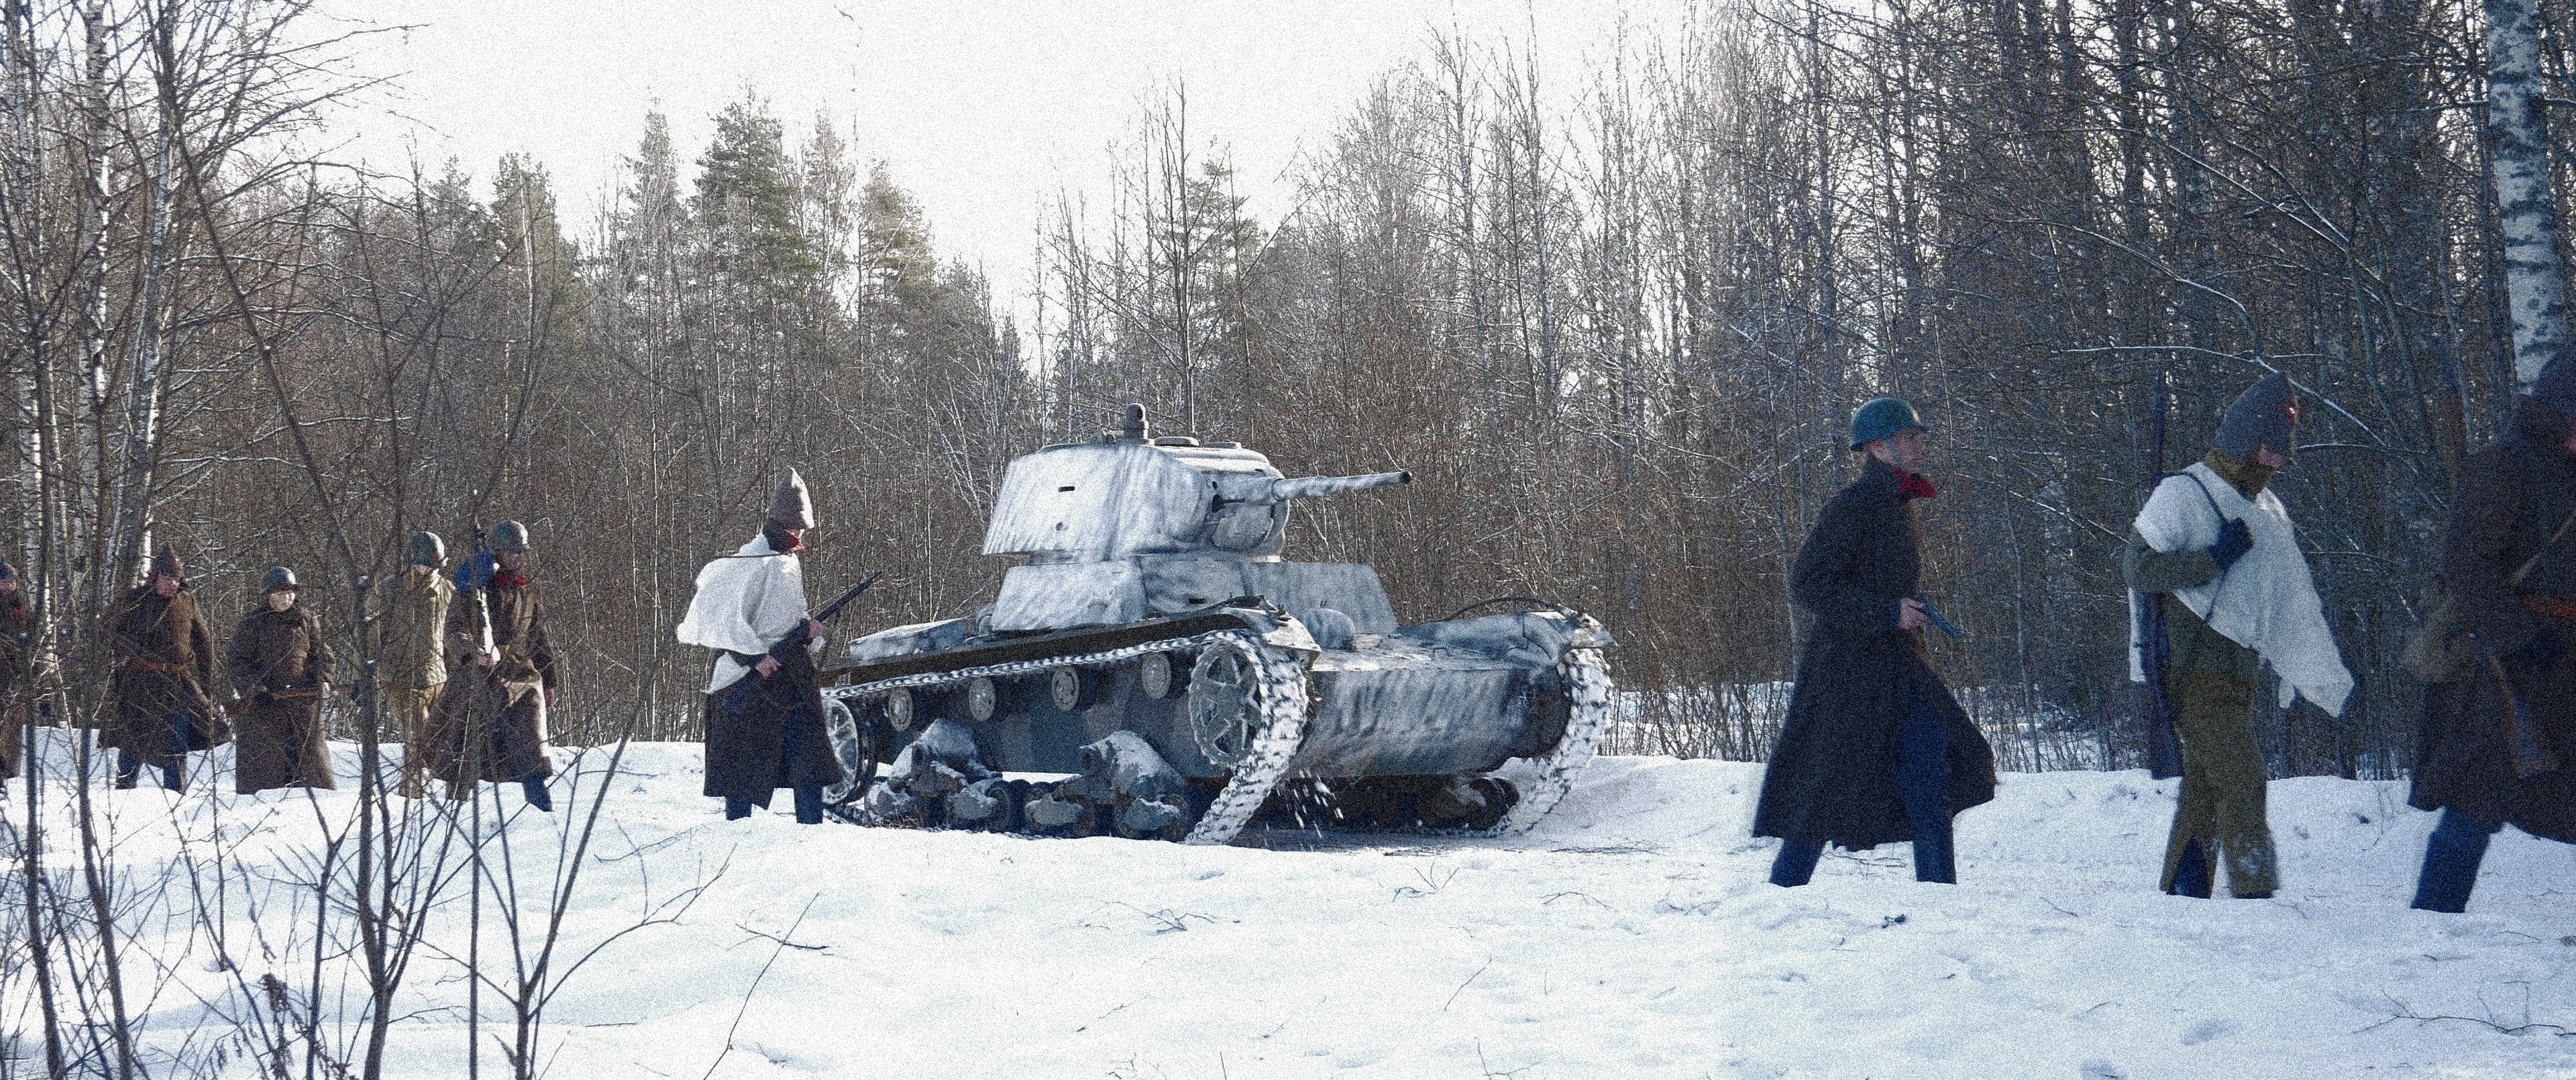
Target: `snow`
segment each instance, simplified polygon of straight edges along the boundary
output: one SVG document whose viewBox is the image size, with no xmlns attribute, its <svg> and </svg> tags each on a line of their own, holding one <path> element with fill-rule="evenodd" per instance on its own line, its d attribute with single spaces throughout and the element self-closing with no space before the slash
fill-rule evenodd
<svg viewBox="0 0 2576 1080">
<path fill-rule="evenodd" d="M 625 752 L 585 859 L 561 859 L 581 815 L 526 812 L 513 788 L 498 795 L 534 946 L 559 866 L 578 865 L 555 966 L 608 942 L 555 993 L 536 1044 L 549 1076 L 1428 1077 L 2125 1077 L 2576 1076 L 2576 848 L 2504 831 L 2465 916 L 2408 911 L 2414 871 L 2434 816 L 2405 808 L 2403 783 L 2301 778 L 2270 786 L 2284 885 L 2274 901 L 2194 901 L 2152 891 L 2174 790 L 2137 772 L 2006 774 L 1997 800 L 1959 818 L 1959 887 L 1913 883 L 1905 845 L 1828 856 L 1811 886 L 1785 891 L 1763 881 L 1775 844 L 1747 837 L 1760 766 L 1653 758 L 1599 758 L 1538 830 L 1513 840 L 1255 833 L 1233 847 L 796 825 L 781 813 L 728 824 L 702 796 L 696 745 L 636 744 Z M 207 794 L 203 776 L 190 794 L 95 791 L 120 862 L 141 892 L 128 967 L 129 999 L 149 1002 L 143 1039 L 160 1076 L 181 1047 L 199 1063 L 245 1010 L 245 986 L 272 972 L 302 997 L 313 986 L 312 907 L 292 883 L 311 877 L 323 825 L 348 819 L 355 793 Z M 464 1076 L 465 907 L 457 884 L 402 992 L 387 1076 Z M 334 1058 L 362 1034 L 359 968 L 337 955 L 324 961 L 322 1042 Z M 200 859 L 229 846 L 221 918 L 201 921 L 177 862 L 182 838 Z M 558 808 L 588 807 L 610 755 L 595 749 L 555 782 Z M 25 974 L 0 977 L 19 1054 L 38 1046 Z M 510 1011 L 487 982 L 484 1069 L 499 1076 Z M 507 942 L 487 901 L 482 950 L 489 979 L 510 982 Z M 218 971 L 208 925 L 220 928 L 241 971 Z M 23 789 L 12 784 L 11 828 L 24 819 Z M 68 787 L 46 784 L 52 812 L 66 807 Z M 237 1046 L 224 1075 L 253 1075 Z"/>
</svg>

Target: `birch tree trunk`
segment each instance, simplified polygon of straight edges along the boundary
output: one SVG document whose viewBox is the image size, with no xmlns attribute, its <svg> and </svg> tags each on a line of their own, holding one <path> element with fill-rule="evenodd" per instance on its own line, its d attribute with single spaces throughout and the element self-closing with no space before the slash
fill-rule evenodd
<svg viewBox="0 0 2576 1080">
<path fill-rule="evenodd" d="M 2557 254 L 2554 206 L 2550 187 L 2540 54 L 2538 0 L 2484 0 L 2489 73 L 2489 125 L 2494 144 L 2491 166 L 2502 235 L 2515 377 L 2526 392 L 2566 341 L 2562 273 Z"/>
</svg>

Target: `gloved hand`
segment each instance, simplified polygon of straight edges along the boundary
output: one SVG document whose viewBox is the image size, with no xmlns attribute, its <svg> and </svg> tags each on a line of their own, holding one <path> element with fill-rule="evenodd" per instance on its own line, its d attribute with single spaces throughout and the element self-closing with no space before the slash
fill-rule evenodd
<svg viewBox="0 0 2576 1080">
<path fill-rule="evenodd" d="M 2218 541 L 2206 549 L 2216 562 L 2223 573 L 2230 568 L 2254 545 L 2249 526 L 2242 519 L 2231 519 L 2222 524 Z"/>
<path fill-rule="evenodd" d="M 2545 627 L 2523 646 L 2508 657 L 2535 671 L 2547 670 L 2560 658 L 2564 651 L 2563 645 L 2551 628 Z"/>
</svg>

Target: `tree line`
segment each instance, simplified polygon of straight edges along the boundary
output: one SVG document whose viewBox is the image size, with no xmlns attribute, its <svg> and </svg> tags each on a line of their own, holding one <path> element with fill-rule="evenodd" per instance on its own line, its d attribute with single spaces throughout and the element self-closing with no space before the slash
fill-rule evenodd
<svg viewBox="0 0 2576 1080">
<path fill-rule="evenodd" d="M 566 740 L 692 737 L 702 660 L 668 638 L 699 563 L 751 534 L 767 487 L 791 464 L 815 483 L 821 579 L 892 569 L 851 629 L 971 613 L 1003 569 L 976 552 L 999 471 L 1016 453 L 1105 429 L 1123 401 L 1145 401 L 1159 430 L 1244 441 L 1294 474 L 1412 469 L 1419 484 L 1300 507 L 1290 557 L 1377 563 L 1406 619 L 1431 619 L 1492 596 L 1537 595 L 1594 611 L 1615 630 L 1622 685 L 1642 692 L 1626 748 L 1758 758 L 1767 746 L 1763 685 L 1786 678 L 1801 628 L 1784 577 L 1811 514 L 1854 469 L 1838 440 L 1851 407 L 1881 392 L 1910 397 L 1935 427 L 1943 492 L 1927 522 L 1934 596 L 1968 635 L 1938 648 L 2013 767 L 2137 762 L 2115 549 L 2152 478 L 2157 402 L 2168 405 L 2165 469 L 2195 459 L 2234 390 L 2275 368 L 2305 388 L 2305 448 L 2282 482 L 2362 693 L 2340 721 L 2298 708 L 2261 725 L 2276 772 L 2392 776 L 2406 769 L 2414 696 L 2393 663 L 2460 450 L 2497 432 L 2513 383 L 2482 137 L 2479 21 L 2458 3 L 2073 2 L 1701 3 L 1665 30 L 1628 32 L 1552 83 L 1535 41 L 1426 32 L 1418 58 L 1377 78 L 1295 164 L 1288 205 L 1257 215 L 1180 83 L 1153 92 L 1088 195 L 1053 200 L 1033 238 L 1033 295 L 1001 298 L 980 269 L 942 258 L 918 202 L 830 116 L 783 119 L 754 94 L 721 110 L 707 146 L 685 148 L 649 113 L 604 205 L 564 206 L 539 154 L 385 174 L 341 165 L 327 151 L 331 110 L 372 81 L 302 35 L 304 4 L 263 0 L 128 4 L 7 5 L 6 342 L 12 436 L 0 456 L 0 512 L 41 606 L 49 716 L 92 716 L 106 663 L 93 620 L 163 542 L 179 549 L 219 617 L 271 562 L 299 567 L 350 646 L 408 531 L 428 527 L 460 545 L 497 517 L 528 521 L 569 669 Z M 2544 11 L 2547 77 L 2564 84 L 2567 11 Z"/>
</svg>

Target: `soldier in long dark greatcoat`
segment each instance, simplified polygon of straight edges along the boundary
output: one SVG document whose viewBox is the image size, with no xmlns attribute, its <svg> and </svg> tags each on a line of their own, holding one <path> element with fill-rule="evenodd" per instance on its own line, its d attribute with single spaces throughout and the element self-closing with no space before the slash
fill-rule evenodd
<svg viewBox="0 0 2576 1080">
<path fill-rule="evenodd" d="M 554 657 L 546 632 L 538 583 L 528 575 L 529 537 L 523 524 L 507 519 L 492 528 L 492 554 L 467 558 L 457 570 L 457 594 L 448 611 L 445 648 L 451 667 L 429 725 L 424 757 L 431 773 L 446 781 L 449 798 L 465 799 L 476 782 L 520 783 L 529 804 L 544 812 L 552 809 L 546 782 L 554 770 L 545 752 L 548 715 L 559 687 Z"/>
<path fill-rule="evenodd" d="M 19 678 L 30 648 L 30 625 L 24 596 L 14 569 L 4 560 L 0 560 L 0 796 L 5 796 L 7 779 L 21 776 L 23 733 Z"/>
<path fill-rule="evenodd" d="M 148 763 L 162 770 L 166 787 L 176 791 L 184 786 L 184 755 L 231 741 L 229 725 L 213 706 L 205 690 L 214 680 L 212 638 L 194 597 L 188 592 L 180 561 L 166 545 L 153 556 L 150 581 L 127 592 L 105 627 L 119 664 L 113 680 L 114 702 L 101 730 L 100 745 L 117 750 L 117 788 L 135 787 L 141 767 Z"/>
<path fill-rule="evenodd" d="M 2427 846 L 2413 908 L 2451 913 L 2464 912 L 2491 836 L 2507 823 L 2538 837 L 2576 844 L 2576 701 L 2576 510 L 2576 347 L 2562 352 L 2545 368 L 2531 395 L 2519 398 L 2511 431 L 2461 462 L 2442 543 L 2442 577 L 2479 652 L 2474 670 L 2464 680 L 2428 685 L 2411 804 L 2442 813 Z"/>
<path fill-rule="evenodd" d="M 1957 812 L 1992 799 L 1995 783 L 1991 749 L 1930 666 L 1922 632 L 1932 615 L 1919 596 L 1919 503 L 1938 494 L 1922 473 L 1927 451 L 1924 429 L 1909 404 L 1881 397 L 1864 404 L 1852 420 L 1850 448 L 1864 454 L 1862 475 L 1823 508 L 1793 564 L 1790 585 L 1792 600 L 1815 615 L 1814 628 L 1800 658 L 1789 713 L 1766 773 L 1753 833 L 1783 839 L 1769 880 L 1781 886 L 1806 885 L 1827 842 L 1852 850 L 1911 840 L 1917 881 L 1956 883 L 1951 820 Z"/>
<path fill-rule="evenodd" d="M 324 738 L 321 707 L 328 694 L 334 658 L 314 614 L 297 603 L 300 587 L 291 569 L 274 566 L 264 573 L 262 603 L 242 617 L 230 638 L 226 667 L 240 710 L 236 715 L 236 792 L 244 794 L 285 787 L 336 789 L 336 782 Z"/>
<path fill-rule="evenodd" d="M 821 788 L 842 778 L 823 728 L 823 709 L 813 656 L 824 645 L 824 628 L 810 619 L 800 571 L 805 532 L 815 525 L 811 500 L 802 479 L 792 471 L 775 493 L 760 534 L 734 554 L 714 559 L 702 570 L 689 612 L 677 630 L 678 640 L 717 651 L 705 705 L 705 795 L 724 799 L 728 820 L 748 817 L 755 807 L 766 809 L 777 787 L 793 791 L 796 820 L 809 825 L 821 822 Z"/>
</svg>

